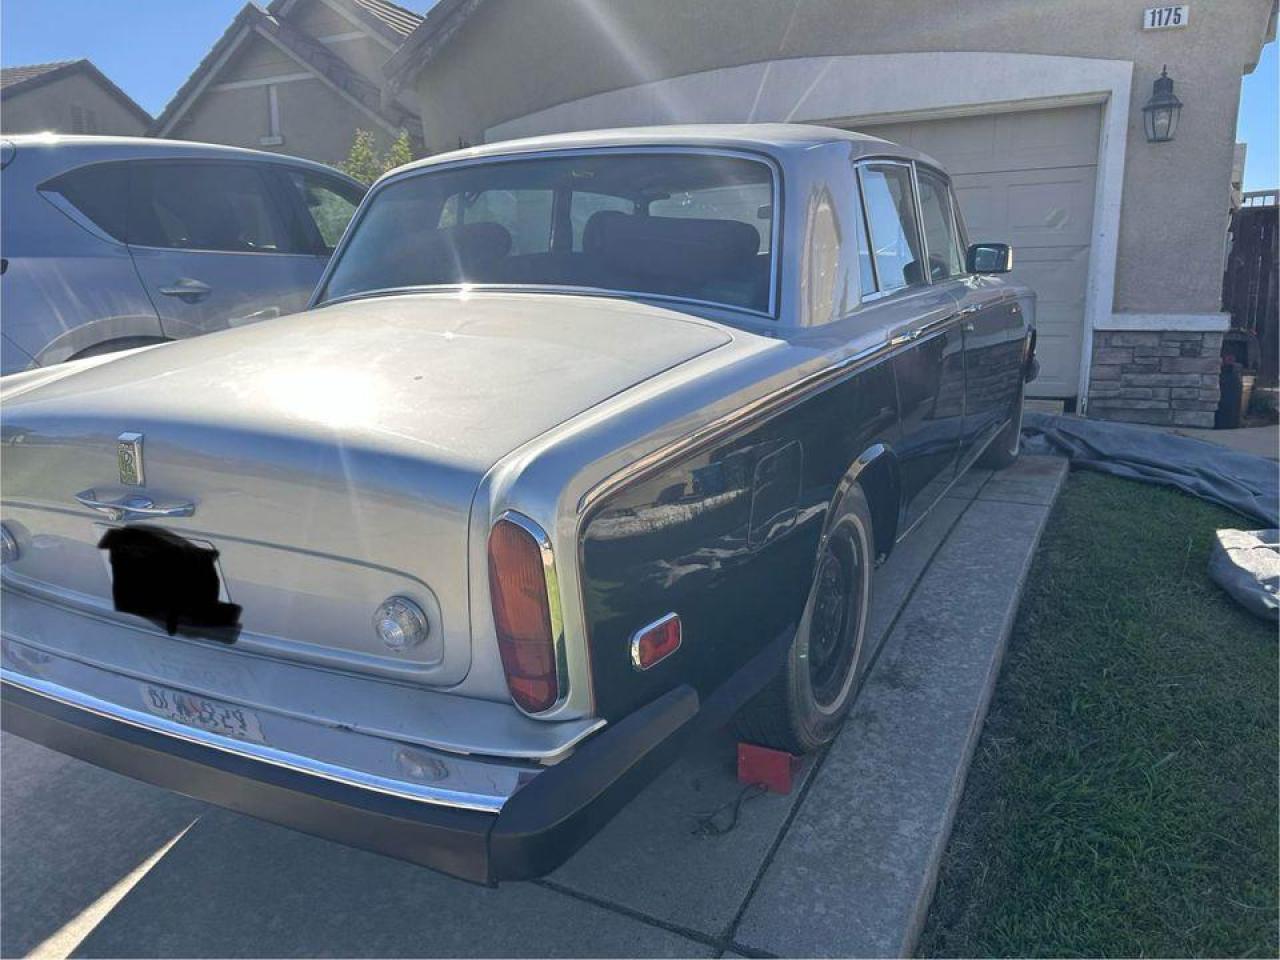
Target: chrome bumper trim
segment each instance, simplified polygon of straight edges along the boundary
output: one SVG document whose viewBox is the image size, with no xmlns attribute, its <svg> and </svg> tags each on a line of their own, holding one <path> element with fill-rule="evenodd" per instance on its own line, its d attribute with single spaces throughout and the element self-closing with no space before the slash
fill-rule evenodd
<svg viewBox="0 0 1280 960">
<path fill-rule="evenodd" d="M 328 780 L 386 795 L 435 805 L 493 813 L 501 809 L 505 800 L 481 795 L 398 781 L 284 752 L 265 745 L 254 744 L 185 726 L 7 669 L 0 669 L 0 683 L 11 685 L 62 704 L 119 722 L 306 775 Z"/>
</svg>

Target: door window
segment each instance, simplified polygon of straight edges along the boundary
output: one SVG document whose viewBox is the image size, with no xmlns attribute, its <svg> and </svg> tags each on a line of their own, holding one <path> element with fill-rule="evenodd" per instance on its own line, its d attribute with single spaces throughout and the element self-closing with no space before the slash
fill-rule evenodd
<svg viewBox="0 0 1280 960">
<path fill-rule="evenodd" d="M 949 186 L 942 178 L 922 168 L 918 168 L 917 173 L 920 190 L 920 205 L 929 260 L 931 279 L 937 281 L 961 275 L 964 271 L 964 263 L 955 230 Z"/>
<path fill-rule="evenodd" d="M 68 172 L 41 186 L 40 190 L 59 194 L 97 227 L 111 237 L 123 241 L 126 235 L 126 210 L 128 191 L 128 169 L 124 163 L 107 163 L 85 166 Z"/>
<path fill-rule="evenodd" d="M 916 225 L 910 168 L 904 165 L 871 163 L 862 167 L 860 176 L 880 291 L 889 291 L 927 282 L 921 267 L 920 242 Z"/>
<path fill-rule="evenodd" d="M 320 252 L 327 255 L 332 253 L 359 204 L 362 197 L 362 191 L 344 182 L 296 170 L 289 170 L 286 175 L 289 183 L 306 210 L 310 224 L 318 235 L 322 248 Z"/>
<path fill-rule="evenodd" d="M 262 172 L 248 165 L 208 163 L 137 164 L 133 170 L 127 238 L 131 244 L 174 249 L 255 253 L 295 252 Z"/>
</svg>

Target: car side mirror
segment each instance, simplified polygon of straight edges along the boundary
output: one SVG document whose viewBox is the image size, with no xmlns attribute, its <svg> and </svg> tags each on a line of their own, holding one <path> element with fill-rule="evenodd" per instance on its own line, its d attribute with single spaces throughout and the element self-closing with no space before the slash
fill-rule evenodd
<svg viewBox="0 0 1280 960">
<path fill-rule="evenodd" d="M 1011 272 L 1013 265 L 1013 251 L 1010 245 L 1002 243 L 977 243 L 969 246 L 966 258 L 967 271 L 976 274 L 994 274 Z"/>
</svg>

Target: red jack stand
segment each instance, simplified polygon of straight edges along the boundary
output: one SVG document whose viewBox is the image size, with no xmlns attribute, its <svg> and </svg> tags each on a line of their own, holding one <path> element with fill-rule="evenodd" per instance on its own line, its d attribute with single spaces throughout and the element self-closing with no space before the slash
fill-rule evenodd
<svg viewBox="0 0 1280 960">
<path fill-rule="evenodd" d="M 791 792 L 794 775 L 802 759 L 785 752 L 757 745 L 739 742 L 738 747 L 738 781 L 744 784 L 761 784 L 772 792 L 785 795 Z"/>
</svg>

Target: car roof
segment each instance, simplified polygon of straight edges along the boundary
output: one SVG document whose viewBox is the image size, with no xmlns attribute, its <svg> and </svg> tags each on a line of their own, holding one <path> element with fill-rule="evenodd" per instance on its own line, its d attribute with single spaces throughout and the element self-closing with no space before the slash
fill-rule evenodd
<svg viewBox="0 0 1280 960">
<path fill-rule="evenodd" d="M 275 153 L 225 145 L 145 137 L 74 135 L 51 133 L 3 135 L 3 142 L 11 144 L 19 155 L 34 150 L 48 151 L 47 160 L 60 166 L 121 159 L 154 159 L 177 158 L 239 159 L 254 162 L 267 162 L 307 168 L 357 182 L 340 171 L 319 162 Z"/>
<path fill-rule="evenodd" d="M 563 150 L 640 146 L 707 147 L 751 150 L 777 156 L 796 154 L 820 145 L 846 145 L 855 159 L 866 156 L 887 156 L 920 161 L 942 169 L 935 160 L 920 151 L 872 136 L 847 130 L 810 124 L 760 123 L 756 124 L 719 124 L 671 125 L 594 130 L 555 134 L 497 142 L 444 153 L 398 168 L 392 174 L 461 160 Z"/>
</svg>

